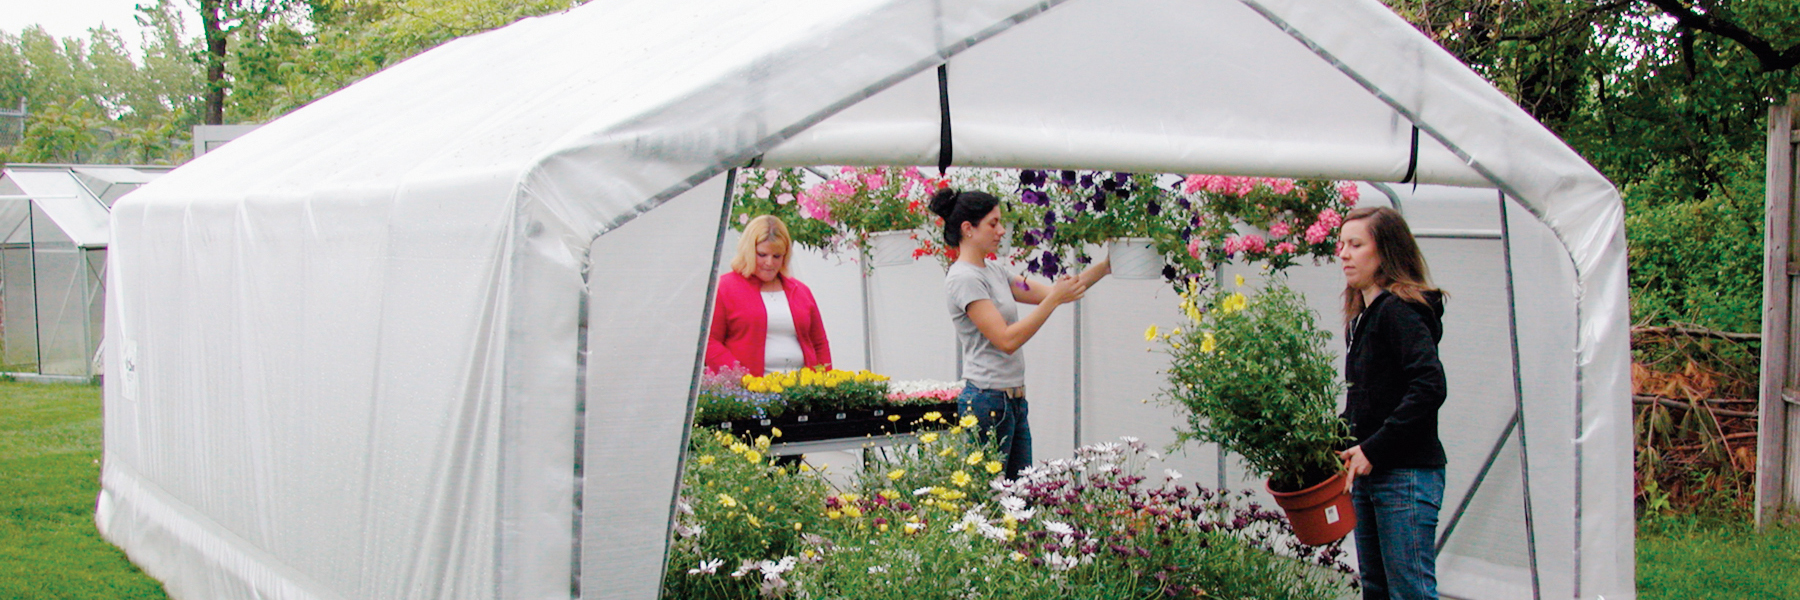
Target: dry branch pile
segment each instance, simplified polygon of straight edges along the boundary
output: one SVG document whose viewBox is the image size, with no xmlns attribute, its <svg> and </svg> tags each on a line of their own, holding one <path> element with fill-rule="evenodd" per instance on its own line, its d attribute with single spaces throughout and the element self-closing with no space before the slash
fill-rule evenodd
<svg viewBox="0 0 1800 600">
<path fill-rule="evenodd" d="M 1759 335 L 1715 331 L 1696 327 L 1634 327 L 1632 379 L 1635 433 L 1636 499 L 1641 510 L 1687 512 L 1699 508 L 1747 510 L 1753 500 L 1756 448 Z"/>
</svg>

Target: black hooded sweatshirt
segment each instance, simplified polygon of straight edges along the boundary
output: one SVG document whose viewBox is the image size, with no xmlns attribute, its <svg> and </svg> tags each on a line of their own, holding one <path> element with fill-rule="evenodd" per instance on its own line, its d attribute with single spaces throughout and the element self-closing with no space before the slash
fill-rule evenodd
<svg viewBox="0 0 1800 600">
<path fill-rule="evenodd" d="M 1446 397 L 1446 381 L 1437 346 L 1442 336 L 1442 294 L 1428 291 L 1425 304 L 1410 302 L 1383 290 L 1351 325 L 1344 375 L 1349 385 L 1346 410 L 1341 416 L 1350 425 L 1353 437 L 1374 469 L 1440 467 L 1448 463 L 1438 433 L 1438 412 Z"/>
</svg>

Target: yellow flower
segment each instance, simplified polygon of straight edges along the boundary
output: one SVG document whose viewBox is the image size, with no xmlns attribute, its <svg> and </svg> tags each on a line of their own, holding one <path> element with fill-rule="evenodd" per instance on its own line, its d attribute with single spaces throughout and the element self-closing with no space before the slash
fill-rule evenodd
<svg viewBox="0 0 1800 600">
<path fill-rule="evenodd" d="M 741 442 L 733 443 L 729 448 L 734 453 L 740 454 L 744 452 L 749 451 L 749 447 Z"/>
<path fill-rule="evenodd" d="M 1201 346 L 1201 352 L 1210 353 L 1214 352 L 1217 346 L 1216 340 L 1212 332 L 1205 332 Z"/>
<path fill-rule="evenodd" d="M 958 471 L 953 473 L 951 477 L 952 483 L 958 486 L 966 486 L 971 481 L 971 477 L 966 472 Z"/>
<path fill-rule="evenodd" d="M 962 426 L 956 426 L 948 430 L 949 433 L 953 435 L 962 434 L 964 427 Z"/>
<path fill-rule="evenodd" d="M 890 415 L 886 418 L 891 422 L 896 422 L 900 419 L 900 415 Z"/>
<path fill-rule="evenodd" d="M 781 393 L 786 390 L 782 385 L 778 384 L 771 384 L 766 391 L 770 393 Z"/>
<path fill-rule="evenodd" d="M 813 470 L 809 463 L 802 462 L 800 466 L 800 471 L 805 472 L 809 472 Z"/>
<path fill-rule="evenodd" d="M 793 523 L 793 529 L 797 531 L 803 530 L 803 524 L 797 521 Z"/>
<path fill-rule="evenodd" d="M 714 463 L 716 459 L 710 455 L 704 455 L 698 458 L 698 463 L 702 465 L 710 465 Z"/>
<path fill-rule="evenodd" d="M 721 493 L 717 498 L 718 502 L 723 506 L 729 508 L 735 507 L 739 504 L 737 500 L 730 495 Z"/>
<path fill-rule="evenodd" d="M 1237 287 L 1243 287 L 1245 284 L 1245 278 L 1240 274 L 1235 276 L 1235 283 Z"/>
<path fill-rule="evenodd" d="M 968 455 L 965 461 L 967 465 L 976 465 L 982 462 L 984 457 L 982 452 L 977 451 Z"/>
<path fill-rule="evenodd" d="M 859 507 L 853 505 L 847 506 L 843 509 L 843 514 L 851 518 L 858 518 L 863 514 Z"/>
<path fill-rule="evenodd" d="M 921 418 L 926 421 L 938 421 L 942 420 L 942 413 L 938 411 L 932 411 L 925 413 Z"/>
<path fill-rule="evenodd" d="M 782 431 L 778 428 L 772 428 L 771 433 L 772 437 L 777 438 L 782 437 Z"/>
<path fill-rule="evenodd" d="M 962 416 L 958 424 L 960 427 L 970 427 L 975 426 L 978 422 L 977 418 L 973 415 Z"/>
<path fill-rule="evenodd" d="M 747 382 L 744 387 L 750 392 L 759 393 L 763 393 L 769 391 L 768 388 L 763 381 L 759 379 L 755 379 Z"/>
<path fill-rule="evenodd" d="M 853 503 L 861 499 L 860 495 L 851 493 L 853 494 L 844 494 L 839 497 L 846 503 Z"/>
<path fill-rule="evenodd" d="M 1175 328 L 1168 333 L 1168 337 L 1178 337 L 1182 334 L 1182 330 L 1179 328 Z"/>
<path fill-rule="evenodd" d="M 760 527 L 761 523 L 759 519 L 753 515 L 745 512 L 745 517 L 750 523 L 754 527 Z"/>
<path fill-rule="evenodd" d="M 744 453 L 743 455 L 746 461 L 752 463 L 759 463 L 762 459 L 762 455 L 756 451 L 752 450 Z"/>
<path fill-rule="evenodd" d="M 929 432 L 920 436 L 920 441 L 927 444 L 932 443 L 938 440 L 939 436 L 936 432 Z"/>
<path fill-rule="evenodd" d="M 840 519 L 843 515 L 841 511 L 835 510 L 828 510 L 825 515 L 830 519 L 835 520 Z"/>
<path fill-rule="evenodd" d="M 1011 559 L 1015 562 L 1021 562 L 1027 559 L 1027 556 L 1017 551 L 1013 551 L 1011 555 Z"/>
<path fill-rule="evenodd" d="M 1144 337 L 1146 341 L 1152 341 L 1156 339 L 1158 333 L 1158 329 L 1156 325 L 1153 324 L 1145 330 Z"/>
<path fill-rule="evenodd" d="M 766 436 L 757 436 L 754 441 L 755 447 L 760 450 L 766 450 L 770 445 L 770 437 Z"/>
<path fill-rule="evenodd" d="M 878 495 L 890 501 L 900 498 L 899 492 L 891 489 L 885 489 L 878 493 Z"/>
<path fill-rule="evenodd" d="M 1241 293 L 1234 293 L 1223 301 L 1221 308 L 1228 313 L 1240 311 L 1247 307 L 1247 298 Z"/>
<path fill-rule="evenodd" d="M 955 449 L 952 447 L 946 447 L 937 454 L 940 456 L 948 456 L 954 453 Z"/>
<path fill-rule="evenodd" d="M 887 473 L 887 477 L 891 480 L 897 480 L 904 476 L 906 470 L 900 469 L 896 469 Z"/>
<path fill-rule="evenodd" d="M 989 461 L 984 467 L 989 474 L 997 474 L 1003 469 L 1003 465 L 998 461 Z"/>
</svg>

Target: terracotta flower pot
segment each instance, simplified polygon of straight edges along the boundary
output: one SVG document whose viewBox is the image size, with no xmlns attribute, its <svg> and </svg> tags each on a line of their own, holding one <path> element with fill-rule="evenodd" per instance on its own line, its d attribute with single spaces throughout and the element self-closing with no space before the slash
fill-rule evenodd
<svg viewBox="0 0 1800 600">
<path fill-rule="evenodd" d="M 1323 545 L 1341 539 L 1355 528 L 1356 519 L 1350 495 L 1345 489 L 1344 474 L 1340 472 L 1323 482 L 1297 492 L 1281 492 L 1265 486 L 1285 513 L 1300 542 L 1309 545 Z"/>
</svg>

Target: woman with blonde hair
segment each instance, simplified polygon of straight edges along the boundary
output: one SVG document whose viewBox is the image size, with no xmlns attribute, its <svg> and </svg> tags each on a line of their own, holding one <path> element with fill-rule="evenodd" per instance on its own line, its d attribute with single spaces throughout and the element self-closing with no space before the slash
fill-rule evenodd
<svg viewBox="0 0 1800 600">
<path fill-rule="evenodd" d="M 736 365 L 759 377 L 771 370 L 790 370 L 814 366 L 829 367 L 831 362 L 828 340 L 816 301 L 808 288 L 790 275 L 789 267 L 792 238 L 786 225 L 776 216 L 762 215 L 747 222 L 728 272 L 720 276 L 708 339 L 706 364 L 710 372 Z"/>
<path fill-rule="evenodd" d="M 1446 456 L 1438 434 L 1438 412 L 1447 395 L 1447 381 L 1438 353 L 1445 294 L 1431 285 L 1426 263 L 1402 215 L 1389 207 L 1358 208 L 1347 215 L 1341 229 L 1338 255 L 1345 278 L 1344 310 L 1348 347 L 1344 365 L 1348 391 L 1344 418 L 1350 425 L 1354 444 L 1339 455 L 1344 461 L 1357 519 L 1355 534 L 1364 600 L 1422 600 L 1438 598 L 1435 576 L 1435 535 L 1445 482 Z"/>
</svg>

